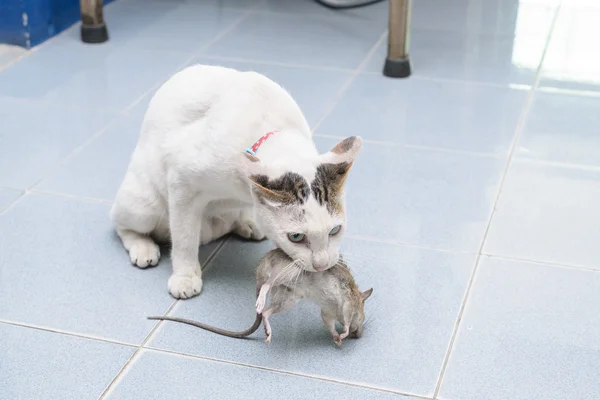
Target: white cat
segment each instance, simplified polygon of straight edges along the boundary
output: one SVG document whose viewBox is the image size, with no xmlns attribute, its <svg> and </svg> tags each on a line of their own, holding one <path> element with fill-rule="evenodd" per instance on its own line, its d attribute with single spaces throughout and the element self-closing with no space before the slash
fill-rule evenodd
<svg viewBox="0 0 600 400">
<path fill-rule="evenodd" d="M 197 65 L 185 69 L 171 77 L 156 93 L 150 103 L 143 122 L 139 139 L 111 212 L 117 232 L 129 254 L 131 262 L 141 268 L 157 265 L 161 253 L 155 241 L 171 241 L 173 272 L 168 282 L 169 292 L 176 298 L 188 298 L 198 294 L 202 289 L 201 269 L 198 257 L 199 246 L 232 232 L 249 239 L 261 240 L 266 236 L 307 271 L 324 270 L 336 264 L 339 256 L 339 245 L 346 226 L 342 186 L 362 143 L 360 137 L 348 137 L 326 154 L 319 155 L 312 140 L 309 127 L 299 107 L 286 91 L 263 75 L 221 67 Z"/>
</svg>

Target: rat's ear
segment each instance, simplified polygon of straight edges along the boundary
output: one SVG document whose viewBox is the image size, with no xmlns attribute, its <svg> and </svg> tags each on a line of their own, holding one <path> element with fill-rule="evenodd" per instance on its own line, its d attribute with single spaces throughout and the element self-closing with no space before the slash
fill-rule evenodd
<svg viewBox="0 0 600 400">
<path fill-rule="evenodd" d="M 371 288 L 363 292 L 361 292 L 361 298 L 364 303 L 371 295 L 373 291 L 373 288 Z"/>
<path fill-rule="evenodd" d="M 341 141 L 328 152 L 320 156 L 320 162 L 326 164 L 340 164 L 345 163 L 351 166 L 362 147 L 362 138 L 359 136 L 352 136 Z"/>
</svg>

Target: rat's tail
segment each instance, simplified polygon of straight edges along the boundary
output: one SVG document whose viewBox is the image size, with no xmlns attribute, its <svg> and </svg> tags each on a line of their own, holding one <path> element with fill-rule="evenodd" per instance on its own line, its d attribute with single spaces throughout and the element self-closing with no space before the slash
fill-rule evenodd
<svg viewBox="0 0 600 400">
<path fill-rule="evenodd" d="M 244 338 L 250 335 L 256 331 L 260 327 L 262 320 L 262 314 L 256 314 L 256 318 L 252 326 L 244 331 L 238 332 L 230 331 L 222 329 L 201 323 L 195 321 L 182 318 L 165 316 L 158 316 L 148 317 L 149 320 L 166 320 L 178 322 L 187 324 L 221 335 L 236 338 Z"/>
</svg>

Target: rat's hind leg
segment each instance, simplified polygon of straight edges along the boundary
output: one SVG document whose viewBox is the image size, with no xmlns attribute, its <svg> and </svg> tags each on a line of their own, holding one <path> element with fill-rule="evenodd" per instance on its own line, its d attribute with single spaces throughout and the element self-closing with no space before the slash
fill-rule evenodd
<svg viewBox="0 0 600 400">
<path fill-rule="evenodd" d="M 156 227 L 161 217 L 163 206 L 150 187 L 137 179 L 135 175 L 128 171 L 118 192 L 113 206 L 111 210 L 111 217 L 115 224 L 117 233 L 129 254 L 130 259 L 133 264 L 141 268 L 158 265 L 160 257 L 160 250 L 158 246 L 150 236 Z"/>
<path fill-rule="evenodd" d="M 262 313 L 266 304 L 266 298 L 268 293 L 270 289 L 270 284 L 266 283 L 262 285 L 258 291 L 257 299 L 256 304 L 256 311 L 259 315 L 260 314 Z"/>
<path fill-rule="evenodd" d="M 265 342 L 269 344 L 272 338 L 272 331 L 269 320 L 269 317 L 277 313 L 285 312 L 293 307 L 300 299 L 289 289 L 283 286 L 278 286 L 272 289 L 271 299 L 269 308 L 262 313 L 264 327 L 266 336 L 267 336 Z"/>
<path fill-rule="evenodd" d="M 337 331 L 335 326 L 336 322 L 336 317 L 333 315 L 326 313 L 322 310 L 321 315 L 322 319 L 325 325 L 333 337 L 334 341 L 338 346 L 342 345 L 342 338 Z"/>
<path fill-rule="evenodd" d="M 341 335 L 340 334 L 340 339 L 344 339 L 349 336 L 350 325 L 351 324 L 347 323 L 344 325 L 344 329 Z"/>
</svg>

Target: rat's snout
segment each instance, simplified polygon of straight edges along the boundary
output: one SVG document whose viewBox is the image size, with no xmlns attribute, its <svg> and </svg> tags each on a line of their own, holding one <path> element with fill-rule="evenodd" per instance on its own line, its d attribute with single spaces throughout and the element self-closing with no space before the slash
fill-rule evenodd
<svg viewBox="0 0 600 400">
<path fill-rule="evenodd" d="M 317 271 L 322 271 L 327 270 L 330 266 L 329 259 L 328 255 L 326 251 L 320 251 L 322 252 L 317 252 L 313 253 L 312 258 L 312 264 L 313 268 Z"/>
</svg>

